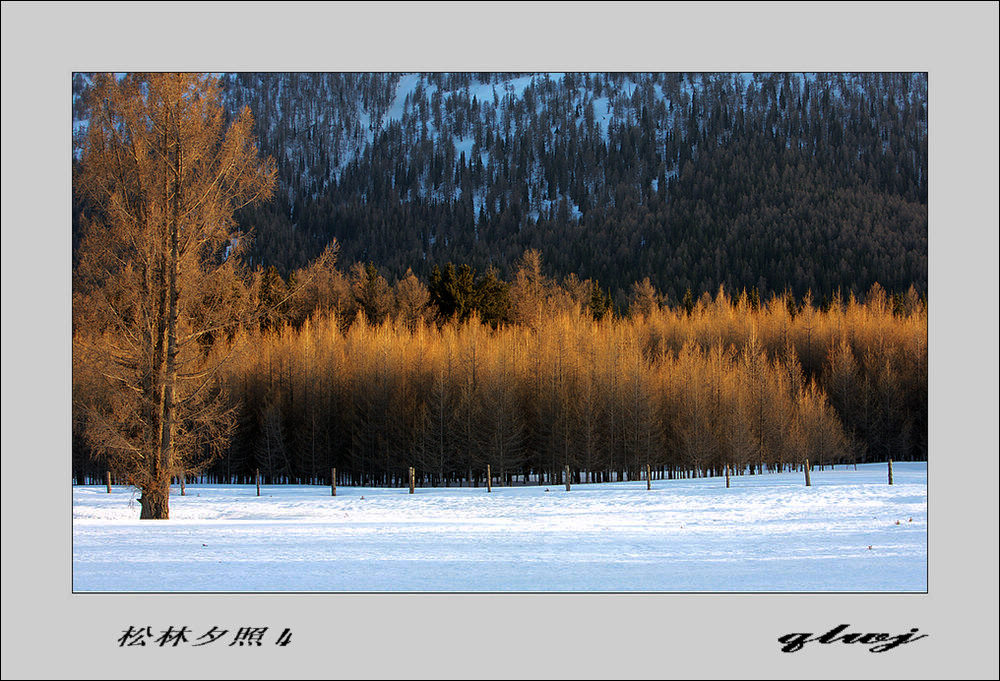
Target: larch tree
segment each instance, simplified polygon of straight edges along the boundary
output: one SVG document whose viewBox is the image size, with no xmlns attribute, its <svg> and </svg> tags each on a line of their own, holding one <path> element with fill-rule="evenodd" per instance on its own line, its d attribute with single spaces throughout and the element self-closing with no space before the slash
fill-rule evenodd
<svg viewBox="0 0 1000 681">
<path fill-rule="evenodd" d="M 94 363 L 103 380 L 105 398 L 80 405 L 87 415 L 87 438 L 94 452 L 107 461 L 108 467 L 141 491 L 141 519 L 167 519 L 171 478 L 194 470 L 224 450 L 234 422 L 234 411 L 221 391 L 218 370 L 227 355 L 212 347 L 252 313 L 253 296 L 239 258 L 244 243 L 237 236 L 234 211 L 271 195 L 275 180 L 274 161 L 260 159 L 252 136 L 253 118 L 247 108 L 228 124 L 217 80 L 206 75 L 161 73 L 98 76 L 88 99 L 89 127 L 83 143 L 74 188 L 90 207 L 74 276 L 74 354 Z"/>
<path fill-rule="evenodd" d="M 435 485 L 449 484 L 454 461 L 455 440 L 456 432 L 455 426 L 457 396 L 453 374 L 455 361 L 451 347 L 444 341 L 432 375 L 426 402 L 428 422 L 426 445 L 423 450 L 427 458 L 421 464 L 424 469 L 434 472 Z"/>
<path fill-rule="evenodd" d="M 515 280 L 510 292 L 512 303 L 512 314 L 515 322 L 537 329 L 542 320 L 549 287 L 548 279 L 542 272 L 542 261 L 540 253 L 535 249 L 530 249 L 525 251 L 518 263 L 518 269 L 515 276 Z"/>
<path fill-rule="evenodd" d="M 860 371 L 849 342 L 845 336 L 841 336 L 835 343 L 831 343 L 827 356 L 823 377 L 830 403 L 835 410 L 844 426 L 852 449 L 856 448 L 856 435 L 854 428 L 861 410 L 859 403 L 862 395 L 859 377 Z"/>
<path fill-rule="evenodd" d="M 520 361 L 520 351 L 513 336 L 505 334 L 492 339 L 492 351 L 487 354 L 482 393 L 484 407 L 480 412 L 484 454 L 494 473 L 504 486 L 509 484 L 512 474 L 523 466 L 525 460 L 523 447 L 524 421 L 518 399 L 517 380 L 517 368 Z"/>
<path fill-rule="evenodd" d="M 408 330 L 413 331 L 423 319 L 430 300 L 430 296 L 427 288 L 413 273 L 408 267 L 406 274 L 395 286 L 395 294 L 397 314 Z"/>
<path fill-rule="evenodd" d="M 629 315 L 647 317 L 659 306 L 658 296 L 648 277 L 646 277 L 640 282 L 636 282 L 632 285 L 630 298 Z"/>
<path fill-rule="evenodd" d="M 603 388 L 593 333 L 593 325 L 588 325 L 582 333 L 589 333 L 578 340 L 578 346 L 582 348 L 581 353 L 585 360 L 585 364 L 581 369 L 581 377 L 578 397 L 573 404 L 573 430 L 576 435 L 576 443 L 575 448 L 578 453 L 579 466 L 589 478 L 580 482 L 594 482 L 594 473 L 599 461 L 599 452 L 603 443 L 601 430 L 604 417 L 602 409 Z"/>
</svg>

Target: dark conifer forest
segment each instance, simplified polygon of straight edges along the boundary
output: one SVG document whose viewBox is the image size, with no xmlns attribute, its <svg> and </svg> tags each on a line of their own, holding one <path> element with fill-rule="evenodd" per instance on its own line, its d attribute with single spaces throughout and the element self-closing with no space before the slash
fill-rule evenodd
<svg viewBox="0 0 1000 681">
<path fill-rule="evenodd" d="M 245 483 L 259 470 L 267 481 L 323 483 L 336 467 L 341 484 L 403 484 L 412 466 L 423 484 L 482 484 L 488 465 L 494 484 L 555 481 L 567 465 L 581 483 L 640 478 L 648 468 L 665 478 L 780 470 L 795 465 L 927 458 L 927 75 L 907 73 L 810 74 L 648 73 L 233 73 L 218 78 L 224 112 L 233 121 L 248 107 L 259 152 L 276 170 L 273 198 L 237 210 L 232 241 L 249 272 L 225 294 L 256 310 L 243 325 L 207 335 L 200 351 L 219 360 L 209 388 L 228 418 L 225 441 L 189 440 L 204 456 L 192 456 L 178 474 Z M 78 480 L 130 475 L 98 450 L 93 415 L 116 398 L 94 357 L 111 351 L 100 324 L 85 314 L 102 283 L 81 259 L 80 243 L 102 212 L 78 191 L 74 196 L 74 471 Z M 74 169 L 86 138 L 94 75 L 74 74 Z"/>
<path fill-rule="evenodd" d="M 653 286 L 677 303 L 686 291 L 749 290 L 828 299 L 834 292 L 863 294 L 876 282 L 891 291 L 927 290 L 927 74 L 891 73 L 828 74 L 630 73 L 581 74 L 429 73 L 240 73 L 223 75 L 224 104 L 234 114 L 247 105 L 255 117 L 259 150 L 277 161 L 278 183 L 274 199 L 239 214 L 240 226 L 253 232 L 251 263 L 275 267 L 283 277 L 310 261 L 334 238 L 341 244 L 340 263 L 373 262 L 393 281 L 411 270 L 426 281 L 435 265 L 464 262 L 482 272 L 491 266 L 508 279 L 525 249 L 538 249 L 553 276 L 598 280 L 621 307 L 633 282 L 649 277 Z M 76 85 L 83 94 L 88 78 L 77 73 Z M 76 106 L 78 120 L 86 119 L 85 106 Z"/>
</svg>

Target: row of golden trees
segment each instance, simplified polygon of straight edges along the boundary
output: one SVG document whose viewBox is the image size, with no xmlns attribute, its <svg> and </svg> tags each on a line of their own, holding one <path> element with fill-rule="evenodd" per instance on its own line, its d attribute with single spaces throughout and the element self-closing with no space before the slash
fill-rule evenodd
<svg viewBox="0 0 1000 681">
<path fill-rule="evenodd" d="M 640 478 L 649 466 L 656 476 L 670 477 L 779 469 L 793 464 L 926 458 L 927 388 L 927 306 L 913 295 L 892 300 L 876 286 L 862 303 L 851 297 L 823 307 L 777 295 L 762 303 L 745 294 L 732 298 L 722 291 L 671 308 L 644 282 L 634 286 L 630 316 L 595 315 L 583 296 L 542 276 L 536 263 L 522 270 L 512 286 L 512 306 L 521 322 L 491 327 L 473 314 L 464 322 L 435 319 L 424 295 L 418 308 L 388 305 L 382 323 L 368 322 L 359 286 L 352 305 L 317 305 L 304 323 L 252 324 L 204 349 L 208 365 L 223 363 L 209 390 L 225 397 L 237 415 L 225 457 L 187 455 L 184 472 L 222 480 L 248 480 L 258 469 L 267 481 L 321 482 L 336 468 L 342 484 L 401 484 L 413 465 L 424 484 L 479 484 L 489 464 L 495 484 L 555 481 L 568 464 L 575 479 L 588 482 Z M 100 388 L 91 363 L 82 352 L 76 354 L 74 395 L 86 395 Z M 354 282 L 365 281 L 359 268 Z"/>
<path fill-rule="evenodd" d="M 812 464 L 926 457 L 926 310 L 919 302 L 906 314 L 893 313 L 876 290 L 863 305 L 852 299 L 819 311 L 806 300 L 792 310 L 780 296 L 754 308 L 745 297 L 705 296 L 690 310 L 655 306 L 626 318 L 604 317 L 566 310 L 543 316 L 533 325 L 485 326 L 474 316 L 464 323 L 414 323 L 399 316 L 371 325 L 361 313 L 348 325 L 334 313 L 318 313 L 298 327 L 244 329 L 212 351 L 230 354 L 217 386 L 239 409 L 240 417 L 227 455 L 205 471 L 218 480 L 247 480 L 258 468 L 267 482 L 325 482 L 335 467 L 341 484 L 403 485 L 412 465 L 423 485 L 480 484 L 489 464 L 494 484 L 558 481 L 567 464 L 578 482 L 643 478 L 648 465 L 657 477 L 720 475 L 727 465 L 739 473 L 777 470 L 809 460 Z"/>
</svg>

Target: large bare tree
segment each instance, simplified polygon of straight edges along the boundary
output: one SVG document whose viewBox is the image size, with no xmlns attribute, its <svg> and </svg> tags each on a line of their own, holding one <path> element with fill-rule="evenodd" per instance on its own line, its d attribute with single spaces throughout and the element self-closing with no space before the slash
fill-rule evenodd
<svg viewBox="0 0 1000 681">
<path fill-rule="evenodd" d="M 234 416 L 220 389 L 216 371 L 226 356 L 218 341 L 250 313 L 253 301 L 239 257 L 243 245 L 237 235 L 233 211 L 270 195 L 276 178 L 272 160 L 261 161 L 252 136 L 253 118 L 246 108 L 230 123 L 221 104 L 219 84 L 212 77 L 196 74 L 158 74 L 97 75 L 88 100 L 89 127 L 82 145 L 75 189 L 90 207 L 74 276 L 74 368 L 98 377 L 98 387 L 84 395 L 88 439 L 94 452 L 107 460 L 109 467 L 141 491 L 141 519 L 168 519 L 171 477 L 191 472 L 225 448 Z"/>
</svg>

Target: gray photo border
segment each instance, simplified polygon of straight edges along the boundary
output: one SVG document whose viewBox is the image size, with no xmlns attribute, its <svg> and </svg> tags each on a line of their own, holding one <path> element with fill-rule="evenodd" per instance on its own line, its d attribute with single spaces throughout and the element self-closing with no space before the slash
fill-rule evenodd
<svg viewBox="0 0 1000 681">
<path fill-rule="evenodd" d="M 170 678 L 196 674 L 208 678 L 356 677 L 445 678 L 541 677 L 837 678 L 861 672 L 871 678 L 997 678 L 997 367 L 998 3 L 825 3 L 819 4 L 527 3 L 246 3 L 4 3 L 2 7 L 2 373 L 3 677 Z M 73 70 L 159 70 L 782 71 L 926 71 L 929 75 L 930 153 L 929 242 L 930 358 L 929 577 L 927 594 L 72 594 L 69 443 L 70 367 L 70 76 Z M 129 624 L 292 628 L 295 639 L 288 648 L 117 648 L 116 638 Z M 814 646 L 791 656 L 778 652 L 777 635 L 794 631 L 822 632 L 841 622 L 861 630 L 903 633 L 916 626 L 929 638 L 877 656 L 858 646 Z"/>
</svg>

